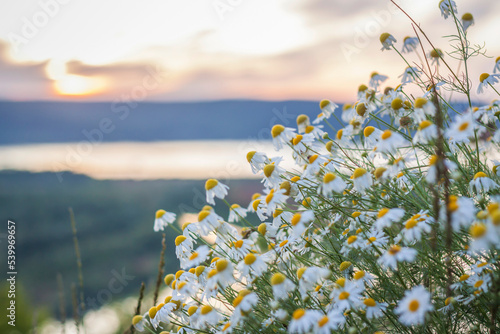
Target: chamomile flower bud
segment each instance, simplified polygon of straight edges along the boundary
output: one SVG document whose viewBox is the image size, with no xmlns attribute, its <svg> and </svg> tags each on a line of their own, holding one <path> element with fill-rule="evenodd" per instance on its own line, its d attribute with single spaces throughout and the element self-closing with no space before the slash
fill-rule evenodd
<svg viewBox="0 0 500 334">
<path fill-rule="evenodd" d="M 477 193 L 490 191 L 490 190 L 499 188 L 498 184 L 496 183 L 491 179 L 483 172 L 479 172 L 474 175 L 473 181 L 472 179 L 469 184 L 470 192 L 472 193 L 476 192 Z"/>
<path fill-rule="evenodd" d="M 366 189 L 367 189 L 372 186 L 373 182 L 371 174 L 366 171 L 365 169 L 361 168 L 356 168 L 353 173 L 351 177 L 353 181 L 354 188 L 357 192 L 364 193 Z"/>
<path fill-rule="evenodd" d="M 472 14 L 470 13 L 466 13 L 462 15 L 462 22 L 463 30 L 466 31 L 470 26 L 474 24 L 474 19 Z"/>
<path fill-rule="evenodd" d="M 495 84 L 499 82 L 498 78 L 500 77 L 500 74 L 493 74 L 483 73 L 482 75 L 481 73 L 479 80 L 480 82 L 478 86 L 477 92 L 478 94 L 483 93 L 484 89 Z"/>
<path fill-rule="evenodd" d="M 228 186 L 221 183 L 218 180 L 214 179 L 208 179 L 205 184 L 206 194 L 206 199 L 207 203 L 214 205 L 215 205 L 214 197 L 216 197 L 222 199 L 227 195 L 229 187 Z"/>
<path fill-rule="evenodd" d="M 425 320 L 426 313 L 432 311 L 434 308 L 431 302 L 431 294 L 422 286 L 417 286 L 405 292 L 405 297 L 398 303 L 397 307 L 394 312 L 400 316 L 399 321 L 403 324 L 408 326 L 415 325 L 423 324 Z"/>
<path fill-rule="evenodd" d="M 412 37 L 408 36 L 404 38 L 403 44 L 402 53 L 409 53 L 416 50 L 417 47 L 419 43 L 419 39 L 416 37 Z"/>
<path fill-rule="evenodd" d="M 439 3 L 439 8 L 441 12 L 441 15 L 446 19 L 449 17 L 452 12 L 456 14 L 457 14 L 457 7 L 455 1 L 451 0 L 441 0 Z"/>
<path fill-rule="evenodd" d="M 167 212 L 164 210 L 158 210 L 156 213 L 155 217 L 154 226 L 154 232 L 163 231 L 165 227 L 174 222 L 177 216 L 173 213 Z"/>
<path fill-rule="evenodd" d="M 393 46 L 393 42 L 394 44 L 396 41 L 396 40 L 391 34 L 387 33 L 382 33 L 379 38 L 382 45 L 382 51 L 386 50 L 390 50 Z"/>
</svg>

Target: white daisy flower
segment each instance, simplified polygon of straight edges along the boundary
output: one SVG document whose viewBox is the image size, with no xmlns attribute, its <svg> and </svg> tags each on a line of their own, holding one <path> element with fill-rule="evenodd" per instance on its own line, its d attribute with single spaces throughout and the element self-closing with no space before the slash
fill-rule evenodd
<svg viewBox="0 0 500 334">
<path fill-rule="evenodd" d="M 216 197 L 222 199 L 228 194 L 228 190 L 229 188 L 228 186 L 221 183 L 218 180 L 214 179 L 208 179 L 205 184 L 206 194 L 206 199 L 207 203 L 214 205 L 215 205 L 214 197 Z"/>
<path fill-rule="evenodd" d="M 322 280 L 328 278 L 331 273 L 330 270 L 320 267 L 313 266 L 301 268 L 297 271 L 297 275 L 299 280 L 299 290 L 303 296 L 307 296 L 307 292 L 315 288 L 318 283 Z"/>
<path fill-rule="evenodd" d="M 359 249 L 364 247 L 366 243 L 366 240 L 362 239 L 360 236 L 356 235 L 352 235 L 347 238 L 340 251 L 342 254 L 346 255 L 353 249 Z"/>
<path fill-rule="evenodd" d="M 383 316 L 384 312 L 388 305 L 387 303 L 380 303 L 371 298 L 365 298 L 362 304 L 365 309 L 366 313 L 366 317 L 369 319 L 376 318 Z"/>
<path fill-rule="evenodd" d="M 308 126 L 310 125 L 310 121 L 309 116 L 305 115 L 306 114 L 302 114 L 297 116 L 296 121 L 298 129 L 298 133 L 304 133 L 307 127 Z"/>
<path fill-rule="evenodd" d="M 431 302 L 431 294 L 422 286 L 417 286 L 405 292 L 405 296 L 399 303 L 396 309 L 395 308 L 395 313 L 400 316 L 399 321 L 403 324 L 408 326 L 415 325 L 423 324 L 425 320 L 426 313 L 432 311 L 434 308 Z"/>
<path fill-rule="evenodd" d="M 470 252 L 477 252 L 486 251 L 492 248 L 497 248 L 500 244 L 500 237 L 498 232 L 490 222 L 485 223 L 476 223 L 471 226 L 469 231 L 472 237 L 472 240 L 470 244 Z"/>
<path fill-rule="evenodd" d="M 451 142 L 456 143 L 463 143 L 461 142 L 467 143 L 469 142 L 469 138 L 474 136 L 474 132 L 476 128 L 476 122 L 473 117 L 472 113 L 467 113 L 455 117 L 454 121 L 446 131 L 445 133 Z"/>
<path fill-rule="evenodd" d="M 422 232 L 429 233 L 431 232 L 431 227 L 428 223 L 428 220 L 419 214 L 415 215 L 405 222 L 403 230 L 401 232 L 401 236 L 407 241 L 420 241 L 422 237 Z"/>
<path fill-rule="evenodd" d="M 415 121 L 419 123 L 426 120 L 428 115 L 432 117 L 435 116 L 436 111 L 436 107 L 435 106 L 432 102 L 425 98 L 421 97 L 420 97 L 415 100 L 414 105 L 414 111 L 411 116 L 412 116 Z"/>
<path fill-rule="evenodd" d="M 292 218 L 290 222 L 291 223 L 294 236 L 298 237 L 298 236 L 302 235 L 307 228 L 314 219 L 315 218 L 314 213 L 313 211 L 309 210 L 301 212 L 299 212 L 295 213 Z"/>
<path fill-rule="evenodd" d="M 476 217 L 476 209 L 473 200 L 469 198 L 465 197 L 457 197 L 453 195 L 449 197 L 449 202 L 448 209 L 451 213 L 451 221 L 453 229 L 457 233 L 461 227 L 468 228 L 473 221 Z M 444 206 L 440 214 L 442 220 L 446 220 L 446 211 Z"/>
<path fill-rule="evenodd" d="M 266 214 L 267 216 L 267 206 L 264 199 L 260 198 L 258 198 L 252 202 L 252 206 L 253 210 L 258 216 L 261 221 L 263 221 L 267 219 Z"/>
<path fill-rule="evenodd" d="M 387 209 L 389 208 L 384 208 L 380 210 L 379 211 L 377 215 L 377 220 L 376 220 L 374 225 L 378 230 L 382 230 L 383 228 L 390 227 L 393 223 L 398 222 L 401 220 L 405 213 L 404 209 L 399 208 Z"/>
<path fill-rule="evenodd" d="M 351 308 L 359 304 L 361 297 L 361 293 L 363 292 L 364 288 L 350 281 L 344 280 L 343 282 L 343 286 L 340 286 L 333 290 L 330 296 L 332 300 L 330 307 L 334 310 L 343 311 Z"/>
<path fill-rule="evenodd" d="M 287 128 L 282 125 L 278 124 L 273 126 L 271 130 L 271 134 L 273 139 L 273 143 L 276 150 L 278 150 L 282 149 L 283 145 L 284 144 L 288 144 L 292 139 L 295 135 L 295 130 L 292 128 Z"/>
<path fill-rule="evenodd" d="M 263 273 L 267 271 L 268 267 L 267 261 L 269 260 L 269 255 L 261 255 L 250 252 L 246 255 L 241 262 L 237 264 L 237 269 L 241 274 L 242 277 L 260 277 Z"/>
<path fill-rule="evenodd" d="M 373 182 L 372 175 L 362 168 L 356 168 L 353 173 L 351 177 L 353 181 L 354 190 L 355 190 L 360 193 L 364 193 L 366 189 L 367 189 L 372 186 Z"/>
<path fill-rule="evenodd" d="M 191 238 L 187 237 L 184 235 L 178 235 L 175 240 L 176 250 L 175 250 L 177 258 L 180 259 L 181 257 L 185 257 L 186 254 L 191 254 L 193 249 L 193 242 Z"/>
<path fill-rule="evenodd" d="M 302 175 L 302 178 L 306 178 L 315 176 L 321 170 L 321 166 L 323 166 L 328 163 L 329 160 L 327 156 L 315 154 L 310 156 L 309 155 L 308 162 L 304 171 Z"/>
<path fill-rule="evenodd" d="M 271 163 L 266 165 L 263 169 L 263 175 L 264 177 L 262 181 L 261 181 L 266 187 L 271 188 L 278 189 L 282 181 L 281 175 L 285 173 L 286 171 L 277 164 L 275 163 Z"/>
<path fill-rule="evenodd" d="M 295 289 L 295 286 L 293 282 L 284 275 L 280 273 L 275 273 L 271 278 L 271 282 L 273 293 L 275 300 L 283 299 L 287 299 L 288 297 L 289 292 L 290 292 Z"/>
<path fill-rule="evenodd" d="M 203 246 L 199 246 L 194 252 L 193 251 L 184 263 L 183 264 L 181 260 L 181 266 L 184 270 L 185 269 L 198 266 L 200 264 L 206 260 L 210 252 L 210 248 L 205 245 L 201 245 Z"/>
<path fill-rule="evenodd" d="M 366 148 L 371 149 L 375 147 L 378 143 L 380 138 L 383 133 L 383 131 L 372 126 L 368 126 L 366 127 L 365 127 L 363 132 L 364 138 L 364 144 Z"/>
<path fill-rule="evenodd" d="M 474 19 L 472 14 L 470 13 L 466 13 L 462 15 L 462 26 L 464 31 L 466 31 L 470 26 L 474 24 Z"/>
<path fill-rule="evenodd" d="M 371 274 L 362 270 L 358 270 L 360 271 L 355 272 L 353 276 L 353 283 L 361 286 L 362 287 L 366 286 L 364 285 L 372 286 L 374 278 L 375 277 Z"/>
<path fill-rule="evenodd" d="M 387 33 L 382 33 L 379 38 L 381 43 L 382 43 L 382 51 L 387 50 L 391 50 L 392 46 L 393 48 L 393 43 L 397 42 L 397 41 L 391 34 Z"/>
<path fill-rule="evenodd" d="M 232 304 L 235 309 L 231 318 L 237 324 L 241 318 L 242 314 L 249 313 L 258 303 L 259 299 L 257 293 L 251 291 L 246 289 L 244 289 L 239 292 L 238 296 L 234 299 Z"/>
<path fill-rule="evenodd" d="M 280 207 L 284 205 L 288 198 L 289 197 L 284 194 L 286 191 L 285 189 L 280 189 L 276 191 L 272 188 L 266 196 L 265 201 L 267 205 L 266 211 L 270 213 L 275 211 L 277 207 Z"/>
<path fill-rule="evenodd" d="M 384 153 L 395 154 L 398 148 L 408 144 L 403 136 L 396 132 L 389 130 L 385 130 L 381 135 L 377 147 L 377 151 Z"/>
<path fill-rule="evenodd" d="M 264 167 L 264 166 L 270 162 L 269 158 L 267 157 L 265 153 L 255 151 L 252 151 L 248 152 L 246 157 L 251 167 L 253 173 L 256 174 L 261 171 Z"/>
<path fill-rule="evenodd" d="M 342 179 L 333 173 L 330 172 L 325 174 L 323 178 L 323 182 L 318 189 L 318 193 L 321 193 L 323 196 L 328 197 L 334 192 L 338 193 L 342 193 L 345 189 L 347 185 Z"/>
<path fill-rule="evenodd" d="M 429 159 L 429 167 L 425 176 L 427 183 L 431 184 L 435 184 L 438 182 L 437 177 L 437 166 L 438 158 L 436 155 L 432 155 Z M 447 159 L 445 159 L 444 163 L 447 169 L 450 173 L 456 170 L 457 167 L 455 163 Z"/>
<path fill-rule="evenodd" d="M 165 227 L 174 222 L 176 218 L 176 214 L 169 212 L 164 211 L 166 210 L 158 210 L 156 212 L 154 224 L 154 232 L 163 231 Z"/>
<path fill-rule="evenodd" d="M 377 72 L 372 72 L 370 79 L 369 86 L 373 88 L 375 90 L 377 90 L 381 83 L 387 80 L 388 78 L 387 76 L 378 74 Z"/>
<path fill-rule="evenodd" d="M 292 318 L 288 326 L 288 333 L 292 333 L 303 334 L 308 333 L 311 328 L 314 324 L 321 316 L 321 312 L 316 310 L 297 309 L 292 313 Z"/>
<path fill-rule="evenodd" d="M 247 210 L 239 205 L 238 204 L 234 204 L 230 206 L 228 221 L 229 223 L 241 221 L 239 220 L 247 216 Z"/>
<path fill-rule="evenodd" d="M 208 206 L 198 213 L 198 230 L 202 236 L 206 236 L 215 229 L 219 227 L 223 221 L 222 217 L 216 214 L 211 207 Z"/>
<path fill-rule="evenodd" d="M 398 262 L 412 262 L 416 259 L 417 251 L 411 248 L 398 246 L 399 245 L 393 245 L 376 261 L 382 265 L 382 266 L 393 269 L 393 270 L 397 270 L 397 266 Z"/>
<path fill-rule="evenodd" d="M 305 128 L 305 134 L 310 134 L 314 136 L 314 138 L 318 139 L 318 140 L 323 138 L 323 136 L 327 133 L 322 130 L 323 126 L 324 125 L 318 125 L 314 126 L 310 125 Z"/>
<path fill-rule="evenodd" d="M 419 125 L 418 129 L 413 139 L 413 143 L 416 144 L 427 144 L 432 141 L 436 139 L 438 134 L 437 131 L 437 126 L 430 121 L 428 120 L 423 120 Z"/>
<path fill-rule="evenodd" d="M 500 74 L 492 74 L 484 73 L 480 75 L 480 83 L 478 86 L 477 92 L 478 94 L 483 93 L 483 90 L 491 85 L 491 86 L 499 82 L 498 79 L 500 76 Z"/>
<path fill-rule="evenodd" d="M 145 326 L 147 325 L 146 315 L 149 313 L 145 313 L 144 315 L 138 315 L 134 316 L 132 320 L 132 324 L 137 331 L 139 332 L 143 332 L 145 330 Z"/>
<path fill-rule="evenodd" d="M 408 36 L 404 38 L 403 44 L 402 53 L 409 53 L 413 51 L 415 51 L 418 46 L 419 42 L 419 39 L 416 37 L 410 37 Z"/>
<path fill-rule="evenodd" d="M 344 315 L 340 312 L 336 310 L 333 310 L 322 316 L 318 319 L 314 325 L 313 333 L 318 334 L 331 334 L 332 331 L 336 331 L 344 325 L 346 320 Z"/>
<path fill-rule="evenodd" d="M 498 184 L 488 177 L 487 176 L 484 172 L 479 172 L 474 175 L 474 179 L 470 181 L 469 186 L 470 192 L 473 193 L 487 192 L 493 189 L 497 189 L 499 187 Z"/>
<path fill-rule="evenodd" d="M 439 4 L 439 8 L 441 12 L 441 14 L 446 20 L 452 12 L 456 14 L 457 14 L 457 7 L 455 1 L 451 0 L 441 0 Z"/>
<path fill-rule="evenodd" d="M 411 83 L 411 82 L 415 82 L 416 78 L 418 78 L 421 73 L 422 73 L 419 68 L 415 67 L 407 67 L 402 75 L 398 76 L 402 78 L 401 81 L 402 84 Z"/>
<path fill-rule="evenodd" d="M 465 281 L 468 285 L 481 292 L 488 292 L 491 284 L 491 279 L 489 275 L 474 275 L 472 276 L 471 276 Z"/>
<path fill-rule="evenodd" d="M 242 259 L 253 247 L 254 246 L 254 242 L 252 240 L 248 239 L 240 239 L 235 241 L 230 244 L 230 248 L 229 250 L 231 258 L 238 261 Z"/>
<path fill-rule="evenodd" d="M 440 60 L 444 55 L 444 54 L 441 49 L 439 49 L 437 48 L 432 50 L 427 54 L 427 58 L 431 60 L 432 65 L 439 66 L 440 64 Z"/>
<path fill-rule="evenodd" d="M 382 231 L 378 229 L 372 229 L 368 235 L 367 238 L 365 247 L 366 249 L 371 248 L 371 249 L 378 248 L 382 247 L 386 245 L 389 239 L 389 237 Z"/>
<path fill-rule="evenodd" d="M 215 276 L 217 282 L 220 286 L 223 289 L 234 282 L 233 270 L 233 266 L 231 261 L 227 259 L 223 258 L 216 260 L 215 267 L 217 273 Z"/>
<path fill-rule="evenodd" d="M 204 305 L 198 309 L 199 313 L 198 320 L 197 322 L 202 326 L 206 328 L 209 327 L 214 326 L 219 322 L 220 318 L 221 318 L 219 314 L 212 306 L 208 305 Z"/>
<path fill-rule="evenodd" d="M 334 103 L 329 100 L 325 100 L 325 99 L 320 101 L 320 108 L 325 119 L 326 118 L 327 119 L 331 117 L 331 116 L 338 107 L 338 105 Z M 315 124 L 316 124 L 316 122 L 312 122 Z"/>
</svg>

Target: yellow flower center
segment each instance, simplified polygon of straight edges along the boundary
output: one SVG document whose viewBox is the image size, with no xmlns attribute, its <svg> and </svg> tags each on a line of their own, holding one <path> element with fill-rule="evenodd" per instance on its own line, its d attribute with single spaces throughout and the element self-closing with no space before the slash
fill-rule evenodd
<svg viewBox="0 0 500 334">
<path fill-rule="evenodd" d="M 352 235 L 354 236 L 350 236 L 347 240 L 347 243 L 350 244 L 354 243 L 357 239 L 357 236 L 356 235 Z"/>
<path fill-rule="evenodd" d="M 386 215 L 389 211 L 389 209 L 388 208 L 384 208 L 380 210 L 377 215 L 377 219 L 378 217 L 379 219 Z"/>
<path fill-rule="evenodd" d="M 364 103 L 359 103 L 356 107 L 356 111 L 359 116 L 364 116 L 367 110 L 366 104 Z"/>
<path fill-rule="evenodd" d="M 460 129 L 458 130 L 462 132 L 466 130 L 467 130 L 468 126 L 469 126 L 469 122 L 465 122 L 461 124 L 458 129 Z"/>
<path fill-rule="evenodd" d="M 345 300 L 349 298 L 350 294 L 348 292 L 344 291 L 340 293 L 339 296 L 339 300 Z"/>
<path fill-rule="evenodd" d="M 361 270 L 361 271 L 356 272 L 354 275 L 354 279 L 357 280 L 361 279 L 365 276 L 365 272 Z"/>
<path fill-rule="evenodd" d="M 191 259 L 191 261 L 195 259 L 199 256 L 198 252 L 193 252 L 189 258 L 190 261 Z"/>
<path fill-rule="evenodd" d="M 132 323 L 134 326 L 138 324 L 143 318 L 141 315 L 137 315 L 133 317 L 132 322 Z"/>
<path fill-rule="evenodd" d="M 164 210 L 157 210 L 156 213 L 156 218 L 160 218 L 167 212 Z"/>
<path fill-rule="evenodd" d="M 386 140 L 390 138 L 392 135 L 392 134 L 391 130 L 385 130 L 382 134 L 381 136 L 382 140 Z"/>
<path fill-rule="evenodd" d="M 397 110 L 401 109 L 403 106 L 403 102 L 401 98 L 395 98 L 391 103 L 391 107 L 392 109 Z"/>
<path fill-rule="evenodd" d="M 292 316 L 294 320 L 298 320 L 302 318 L 305 314 L 305 310 L 303 309 L 298 309 L 294 311 Z"/>
<path fill-rule="evenodd" d="M 318 157 L 318 155 L 316 154 L 311 156 L 310 156 L 308 160 L 311 165 Z"/>
<path fill-rule="evenodd" d="M 294 226 L 295 226 L 299 223 L 301 219 L 301 215 L 300 213 L 296 213 L 296 215 L 295 213 L 291 220 L 291 224 Z"/>
<path fill-rule="evenodd" d="M 375 300 L 371 298 L 368 298 L 363 301 L 364 305 L 366 305 L 368 307 L 375 307 L 376 305 L 376 304 Z"/>
<path fill-rule="evenodd" d="M 256 153 L 256 151 L 251 151 L 249 152 L 248 152 L 246 157 L 248 162 L 251 163 L 251 162 L 253 158 Z"/>
<path fill-rule="evenodd" d="M 339 269 L 341 272 L 347 269 L 352 266 L 352 263 L 348 261 L 345 261 L 341 263 Z"/>
<path fill-rule="evenodd" d="M 302 114 L 298 116 L 296 120 L 298 126 L 299 125 L 305 123 L 309 121 L 309 117 L 306 115 Z"/>
<path fill-rule="evenodd" d="M 487 230 L 486 225 L 484 224 L 479 223 L 472 226 L 471 225 L 470 232 L 471 236 L 476 239 L 483 237 L 486 234 Z"/>
<path fill-rule="evenodd" d="M 250 253 L 246 255 L 244 259 L 244 263 L 247 265 L 251 265 L 252 264 L 256 261 L 257 257 L 252 253 Z"/>
<path fill-rule="evenodd" d="M 342 140 L 341 139 L 343 135 L 343 129 L 341 129 L 337 131 L 336 137 L 338 140 Z"/>
<path fill-rule="evenodd" d="M 176 237 L 175 241 L 175 245 L 178 246 L 188 238 L 184 237 L 186 236 L 180 235 Z"/>
<path fill-rule="evenodd" d="M 265 223 L 261 223 L 258 228 L 258 232 L 262 235 L 265 235 L 267 231 L 267 225 Z"/>
<path fill-rule="evenodd" d="M 337 279 L 336 284 L 337 284 L 341 287 L 344 287 L 345 285 L 345 278 L 342 277 L 342 278 Z"/>
<path fill-rule="evenodd" d="M 474 285 L 474 286 L 476 289 L 482 286 L 482 285 L 484 281 L 482 280 L 478 280 Z"/>
<path fill-rule="evenodd" d="M 356 168 L 353 173 L 352 177 L 353 179 L 357 179 L 357 178 L 361 177 L 367 173 L 367 171 L 365 169 L 361 168 Z"/>
<path fill-rule="evenodd" d="M 202 306 L 201 310 L 201 314 L 204 315 L 208 314 L 208 313 L 212 312 L 213 308 L 212 307 L 208 305 L 203 305 L 205 306 Z"/>
<path fill-rule="evenodd" d="M 318 322 L 318 327 L 322 328 L 324 326 L 328 323 L 329 319 L 326 315 L 322 317 Z"/>
<path fill-rule="evenodd" d="M 292 140 L 292 144 L 295 145 L 297 145 L 302 141 L 303 137 L 302 135 L 298 135 Z"/>
<path fill-rule="evenodd" d="M 219 272 L 219 273 L 225 270 L 228 266 L 228 261 L 225 259 L 221 259 L 217 261 L 216 266 L 217 272 Z"/>
<path fill-rule="evenodd" d="M 285 129 L 284 126 L 277 124 L 272 127 L 271 133 L 273 138 L 275 138 L 281 134 Z"/>
<path fill-rule="evenodd" d="M 417 220 L 411 219 L 406 222 L 405 227 L 408 230 L 414 228 L 416 225 L 417 227 L 418 222 Z"/>
<path fill-rule="evenodd" d="M 205 270 L 207 268 L 204 266 L 198 266 L 197 268 L 196 266 L 195 273 L 198 278 Z"/>
<path fill-rule="evenodd" d="M 218 181 L 214 179 L 210 179 L 206 181 L 205 188 L 206 190 L 210 190 L 217 186 L 218 185 Z"/>
<path fill-rule="evenodd" d="M 470 276 L 466 274 L 465 274 L 461 276 L 459 280 L 461 282 L 462 282 L 468 279 Z"/>
<path fill-rule="evenodd" d="M 480 82 L 483 83 L 485 79 L 486 80 L 490 75 L 488 73 L 484 73 L 480 75 Z"/>
<path fill-rule="evenodd" d="M 421 98 L 421 97 L 416 99 L 414 104 L 416 109 L 420 108 L 424 108 L 422 107 L 429 101 L 425 98 Z"/>
<path fill-rule="evenodd" d="M 384 43 L 391 35 L 388 33 L 382 33 L 379 38 L 381 43 Z"/>
<path fill-rule="evenodd" d="M 472 21 L 473 19 L 473 17 L 471 13 L 465 13 L 464 15 L 463 13 L 462 20 L 467 21 Z"/>
<path fill-rule="evenodd" d="M 282 284 L 285 280 L 285 276 L 283 274 L 279 273 L 276 273 L 272 276 L 271 280 L 271 284 L 273 285 L 277 285 Z"/>
<path fill-rule="evenodd" d="M 258 199 L 254 201 L 253 200 L 252 206 L 255 212 L 256 211 L 258 210 L 258 207 L 261 201 L 262 200 Z"/>
<path fill-rule="evenodd" d="M 484 178 L 488 176 L 483 172 L 479 172 L 474 175 L 474 180 L 476 180 L 478 178 Z"/>
<path fill-rule="evenodd" d="M 222 331 L 226 331 L 231 325 L 231 322 L 227 322 L 222 329 Z"/>
<path fill-rule="evenodd" d="M 379 179 L 387 169 L 388 168 L 383 167 L 379 167 L 375 169 L 374 174 L 377 179 Z"/>
<path fill-rule="evenodd" d="M 370 244 L 377 240 L 377 238 L 375 237 L 371 237 L 369 238 L 368 239 L 368 244 Z"/>
<path fill-rule="evenodd" d="M 500 226 L 500 210 L 496 209 L 491 215 L 491 219 L 492 223 L 496 226 Z"/>
<path fill-rule="evenodd" d="M 150 308 L 148 312 L 150 319 L 153 319 L 155 316 L 157 312 L 156 306 L 155 308 L 154 306 Z"/>
<path fill-rule="evenodd" d="M 326 173 L 323 178 L 323 182 L 326 184 L 330 183 L 331 182 L 336 179 L 336 175 L 330 172 L 328 173 Z"/>
<path fill-rule="evenodd" d="M 389 254 L 393 255 L 393 256 L 397 254 L 401 249 L 401 247 L 397 245 L 392 245 L 389 250 Z"/>
<path fill-rule="evenodd" d="M 413 300 L 409 303 L 408 307 L 411 312 L 415 312 L 419 309 L 419 305 L 420 306 L 418 301 L 417 300 Z"/>
<path fill-rule="evenodd" d="M 275 168 L 274 164 L 270 164 L 266 165 L 263 169 L 264 174 L 268 179 L 271 176 L 275 169 Z"/>
<path fill-rule="evenodd" d="M 198 221 L 200 222 L 202 221 L 211 214 L 211 212 L 207 210 L 204 210 L 200 211 L 200 212 L 198 216 Z"/>
<path fill-rule="evenodd" d="M 306 134 L 308 134 L 314 131 L 314 126 L 308 125 L 310 126 L 306 126 L 305 131 Z"/>
<path fill-rule="evenodd" d="M 279 245 L 279 247 L 284 247 L 288 242 L 288 240 L 286 240 L 282 241 Z"/>
<path fill-rule="evenodd" d="M 419 126 L 419 130 L 422 130 L 432 125 L 432 122 L 428 121 L 429 120 L 425 120 L 421 122 Z"/>
<path fill-rule="evenodd" d="M 324 99 L 320 101 L 320 109 L 322 109 L 328 106 L 331 102 L 328 100 Z"/>
<path fill-rule="evenodd" d="M 363 132 L 363 133 L 365 137 L 369 137 L 375 130 L 375 127 L 371 126 L 366 126 Z"/>
</svg>

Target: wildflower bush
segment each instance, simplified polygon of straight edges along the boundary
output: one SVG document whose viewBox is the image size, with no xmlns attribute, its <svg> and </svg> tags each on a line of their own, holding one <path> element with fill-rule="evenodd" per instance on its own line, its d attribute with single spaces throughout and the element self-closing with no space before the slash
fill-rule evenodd
<svg viewBox="0 0 500 334">
<path fill-rule="evenodd" d="M 477 107 L 471 102 L 471 91 L 495 90 L 498 74 L 481 74 L 479 87 L 473 87 L 470 78 L 469 59 L 483 53 L 483 48 L 469 43 L 467 33 L 474 21 L 470 13 L 459 16 L 454 0 L 441 0 L 439 6 L 442 16 L 456 27 L 456 34 L 449 37 L 451 51 L 446 53 L 435 47 L 421 28 L 408 16 L 416 34 L 399 44 L 389 32 L 380 36 L 382 49 L 398 53 L 406 67 L 399 87 L 379 89 L 387 77 L 374 72 L 368 84 L 359 86 L 356 103 L 339 107 L 328 99 L 320 102 L 321 113 L 312 122 L 307 115 L 297 116 L 297 129 L 276 125 L 272 129 L 273 144 L 278 151 L 289 146 L 295 167 L 289 171 L 282 168 L 283 156 L 269 157 L 260 152 L 248 152 L 247 159 L 253 172 L 262 174 L 263 192 L 253 196 L 247 207 L 226 202 L 228 187 L 215 179 L 206 180 L 206 205 L 199 213 L 197 222 L 183 224 L 181 232 L 174 224 L 175 214 L 160 210 L 156 213 L 155 232 L 171 226 L 178 232 L 175 247 L 181 270 L 163 277 L 169 291 L 167 297 L 144 314 L 133 317 L 133 325 L 137 331 L 154 333 L 494 333 L 499 330 L 500 230 L 499 163 L 491 158 L 498 154 L 500 102 Z M 228 219 L 217 214 L 216 201 L 230 208 Z M 466 108 L 450 101 L 451 93 L 467 102 Z M 254 226 L 246 218 L 254 213 L 262 223 Z M 206 242 L 208 234 L 215 234 L 215 244 Z M 500 57 L 494 65 L 494 73 L 500 70 Z M 451 65 L 459 63 L 459 71 L 452 71 Z M 246 225 L 239 232 L 233 223 Z"/>
</svg>

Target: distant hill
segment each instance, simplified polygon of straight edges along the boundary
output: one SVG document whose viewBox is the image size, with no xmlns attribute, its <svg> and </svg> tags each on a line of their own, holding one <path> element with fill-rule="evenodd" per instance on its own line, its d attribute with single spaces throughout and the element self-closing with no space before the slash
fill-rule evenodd
<svg viewBox="0 0 500 334">
<path fill-rule="evenodd" d="M 102 140 L 107 142 L 118 141 L 196 140 L 203 139 L 244 139 L 251 138 L 269 139 L 269 130 L 276 122 L 288 126 L 295 126 L 296 116 L 303 113 L 315 118 L 320 111 L 317 102 L 300 101 L 267 102 L 263 101 L 232 100 L 228 101 L 181 103 L 139 103 L 135 105 L 128 105 L 124 103 L 23 102 L 14 102 L 0 101 L 0 145 L 35 143 L 75 142 L 87 139 L 82 131 L 91 132 L 104 124 L 104 128 L 113 128 L 113 130 L 103 134 Z"/>
<path fill-rule="evenodd" d="M 43 305 L 57 310 L 57 273 L 61 273 L 64 280 L 66 292 L 66 307 L 71 308 L 70 284 L 77 281 L 77 268 L 68 208 L 72 207 L 75 213 L 83 266 L 85 293 L 90 304 L 93 300 L 96 304 L 87 308 L 94 308 L 106 302 L 123 298 L 129 295 L 137 296 L 141 281 L 146 282 L 148 291 L 152 291 L 156 277 L 159 258 L 161 234 L 153 231 L 154 214 L 156 210 L 163 209 L 177 213 L 188 212 L 198 212 L 204 204 L 204 182 L 167 180 L 149 181 L 98 181 L 81 175 L 65 174 L 65 182 L 60 183 L 54 174 L 2 171 L 0 175 L 0 220 L 5 223 L 9 219 L 16 222 L 16 241 L 17 283 L 26 290 L 31 305 L 35 308 Z M 231 187 L 228 199 L 230 203 L 248 204 L 253 193 L 261 190 L 262 186 L 258 181 L 232 180 L 227 183 Z M 175 255 L 174 239 L 178 234 L 171 229 L 167 229 L 166 268 L 170 272 L 179 270 Z M 122 285 L 110 294 L 110 285 L 117 272 L 121 275 L 122 269 L 126 275 L 135 277 Z M 228 211 L 224 204 L 217 200 L 220 204 L 216 208 L 219 214 L 227 218 Z M 6 233 L 6 229 L 0 231 L 0 247 L 5 247 Z M 6 257 L 0 257 L 0 266 L 6 269 Z M 257 223 L 257 218 L 250 215 L 249 219 Z"/>
</svg>

